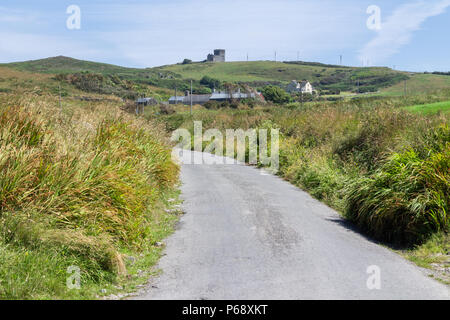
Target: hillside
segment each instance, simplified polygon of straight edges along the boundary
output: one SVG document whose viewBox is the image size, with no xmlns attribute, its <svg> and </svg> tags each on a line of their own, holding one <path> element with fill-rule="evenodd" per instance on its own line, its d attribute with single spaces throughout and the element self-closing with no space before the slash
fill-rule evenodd
<svg viewBox="0 0 450 320">
<path fill-rule="evenodd" d="M 412 74 L 406 83 L 407 87 L 406 89 L 408 94 L 424 93 L 428 93 L 432 92 L 436 90 L 446 89 L 450 88 L 450 76 L 446 75 L 425 74 L 419 73 L 417 74 Z M 395 96 L 404 94 L 404 83 L 402 82 L 394 85 L 383 90 L 384 95 L 391 95 Z"/>
<path fill-rule="evenodd" d="M 222 81 L 250 83 L 256 85 L 260 85 L 268 83 L 286 84 L 293 79 L 300 80 L 307 79 L 317 87 L 323 89 L 337 89 L 349 91 L 357 88 L 358 80 L 361 88 L 370 87 L 388 87 L 401 81 L 408 78 L 406 73 L 378 67 L 370 68 L 363 68 L 328 65 L 318 63 L 296 62 L 253 61 L 255 62 L 203 63 L 199 63 L 184 65 L 174 65 L 157 68 L 155 70 L 167 71 L 171 72 L 182 78 L 191 78 L 197 80 L 201 79 L 205 75 L 218 79 Z"/>
<path fill-rule="evenodd" d="M 20 62 L 5 64 L 0 64 L 2 66 L 10 67 L 22 71 L 27 71 L 31 72 L 55 74 L 60 73 L 73 73 L 86 71 L 104 74 L 122 74 L 127 75 L 141 72 L 143 70 L 117 66 L 108 64 L 79 60 L 68 57 L 60 56 L 43 59 Z"/>
<path fill-rule="evenodd" d="M 311 62 L 283 62 L 263 61 L 241 62 L 177 64 L 145 69 L 129 68 L 101 63 L 80 60 L 60 56 L 46 59 L 6 64 L 0 64 L 1 66 L 23 71 L 47 74 L 70 74 L 84 72 L 96 73 L 105 76 L 116 76 L 121 79 L 155 87 L 170 89 L 177 87 L 180 91 L 189 89 L 189 80 L 194 79 L 194 92 L 202 93 L 210 88 L 199 83 L 204 76 L 208 76 L 221 82 L 244 83 L 256 87 L 260 87 L 270 84 L 284 86 L 294 79 L 298 80 L 307 79 L 318 89 L 323 91 L 360 92 L 380 92 L 385 95 L 402 95 L 404 91 L 404 80 L 407 80 L 408 93 L 426 92 L 450 87 L 450 76 L 441 75 L 411 73 L 398 71 L 383 67 L 370 67 L 366 68 L 329 65 Z"/>
</svg>

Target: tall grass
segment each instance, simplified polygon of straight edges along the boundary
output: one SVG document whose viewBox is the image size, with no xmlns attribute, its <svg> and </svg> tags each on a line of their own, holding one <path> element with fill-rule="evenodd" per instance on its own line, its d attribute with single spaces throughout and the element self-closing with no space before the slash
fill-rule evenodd
<svg viewBox="0 0 450 320">
<path fill-rule="evenodd" d="M 430 128 L 421 134 L 428 136 L 425 144 L 399 153 L 393 153 L 381 167 L 371 174 L 353 181 L 348 188 L 347 216 L 376 237 L 384 240 L 408 243 L 426 240 L 431 234 L 441 231 L 449 231 L 449 219 L 448 215 L 450 188 L 450 129 L 446 124 L 435 128 Z"/>
<path fill-rule="evenodd" d="M 53 298 L 72 294 L 65 286 L 66 268 L 70 265 L 76 265 L 83 269 L 83 283 L 99 283 L 107 279 L 112 280 L 127 273 L 121 252 L 145 252 L 157 239 L 152 239 L 155 233 L 152 229 L 162 218 L 156 209 L 177 181 L 178 167 L 170 160 L 170 149 L 160 129 L 154 124 L 138 120 L 107 105 L 99 104 L 63 112 L 54 107 L 58 104 L 50 97 L 24 97 L 3 96 L 0 101 L 0 250 L 2 254 L 0 266 L 0 298 Z M 41 271 L 31 265 L 41 266 Z"/>
</svg>

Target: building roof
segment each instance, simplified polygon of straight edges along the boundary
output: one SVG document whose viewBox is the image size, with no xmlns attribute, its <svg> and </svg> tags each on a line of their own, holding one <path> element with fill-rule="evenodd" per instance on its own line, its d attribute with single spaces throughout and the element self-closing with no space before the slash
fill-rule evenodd
<svg viewBox="0 0 450 320">
<path fill-rule="evenodd" d="M 148 98 L 139 98 L 135 101 L 138 103 L 145 103 L 157 101 L 155 99 L 151 97 L 146 97 Z"/>
<path fill-rule="evenodd" d="M 183 102 L 184 100 L 184 96 L 173 96 L 169 98 L 169 101 L 178 101 Z"/>
<path fill-rule="evenodd" d="M 223 92 L 214 92 L 211 96 L 210 100 L 217 100 L 230 99 L 230 95 L 229 93 Z M 239 93 L 234 93 L 231 95 L 232 97 L 232 99 L 240 99 L 255 98 L 255 94 L 254 93 L 246 94 L 248 93 L 243 93 L 237 92 Z"/>
<path fill-rule="evenodd" d="M 210 100 L 211 95 L 210 94 L 206 94 L 204 95 L 199 95 L 177 96 L 175 99 L 175 96 L 173 96 L 169 98 L 169 102 L 189 103 L 190 103 L 192 96 L 192 100 L 193 104 L 204 103 Z"/>
<path fill-rule="evenodd" d="M 192 100 L 193 104 L 202 104 L 207 102 L 211 100 L 213 101 L 230 99 L 230 94 L 226 92 L 213 92 L 212 94 L 192 95 Z M 176 103 L 180 103 L 189 104 L 191 100 L 191 95 L 187 95 L 185 96 L 176 96 L 178 97 L 173 96 L 169 98 L 169 102 Z M 236 92 L 231 95 L 231 99 L 241 99 L 256 98 L 258 93 L 246 93 Z"/>
</svg>

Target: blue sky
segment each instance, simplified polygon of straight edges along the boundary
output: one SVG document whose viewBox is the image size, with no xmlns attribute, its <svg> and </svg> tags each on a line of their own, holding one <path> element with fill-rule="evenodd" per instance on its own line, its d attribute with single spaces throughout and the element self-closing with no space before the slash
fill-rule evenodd
<svg viewBox="0 0 450 320">
<path fill-rule="evenodd" d="M 227 61 L 234 61 L 251 60 L 273 60 L 277 51 L 277 60 L 296 60 L 298 53 L 301 60 L 337 64 L 342 53 L 344 64 L 357 66 L 370 65 L 395 67 L 402 70 L 419 71 L 450 71 L 450 0 L 369 1 L 363 0 L 220 0 L 159 0 L 135 1 L 70 0 L 48 1 L 0 0 L 0 62 L 22 61 L 60 55 L 133 67 L 149 67 L 176 63 L 185 59 L 202 60 L 215 48 L 227 49 Z M 66 22 L 70 15 L 65 12 L 70 5 L 77 5 L 81 10 L 81 28 L 77 30 L 67 29 Z M 370 16 L 366 11 L 371 4 L 380 7 L 381 30 L 368 29 L 366 22 Z"/>
</svg>

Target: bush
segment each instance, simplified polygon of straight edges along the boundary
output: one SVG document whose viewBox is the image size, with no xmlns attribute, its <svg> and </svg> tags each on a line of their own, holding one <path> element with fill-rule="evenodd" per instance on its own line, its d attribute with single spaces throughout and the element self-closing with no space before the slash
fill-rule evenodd
<svg viewBox="0 0 450 320">
<path fill-rule="evenodd" d="M 214 79 L 208 76 L 204 76 L 200 81 L 200 84 L 206 86 L 207 86 L 211 89 L 219 89 L 221 86 L 221 81 L 216 79 Z"/>
<path fill-rule="evenodd" d="M 210 94 L 212 93 L 211 89 L 204 87 L 197 87 L 199 88 L 194 88 L 193 90 L 193 94 L 200 94 L 198 95 L 206 94 Z"/>
<path fill-rule="evenodd" d="M 264 97 L 266 100 L 274 103 L 279 104 L 287 103 L 291 101 L 291 98 L 284 89 L 274 86 L 267 86 L 263 88 L 262 93 Z"/>
<path fill-rule="evenodd" d="M 105 76 L 105 75 L 88 72 L 79 72 L 81 73 L 67 74 L 60 74 L 55 76 L 55 79 L 59 81 L 64 81 L 75 86 L 78 89 L 86 92 L 104 94 L 112 94 L 127 99 L 135 100 L 139 95 L 139 88 L 135 83 L 125 80 L 120 79 L 117 75 L 111 75 Z M 58 94 L 56 87 L 53 93 Z"/>
<path fill-rule="evenodd" d="M 219 108 L 221 104 L 216 101 L 209 101 L 207 102 L 203 105 L 206 109 L 210 110 L 214 110 Z"/>
<path fill-rule="evenodd" d="M 170 105 L 160 105 L 160 110 L 161 114 L 167 115 L 174 114 L 176 112 L 174 108 Z"/>
</svg>

